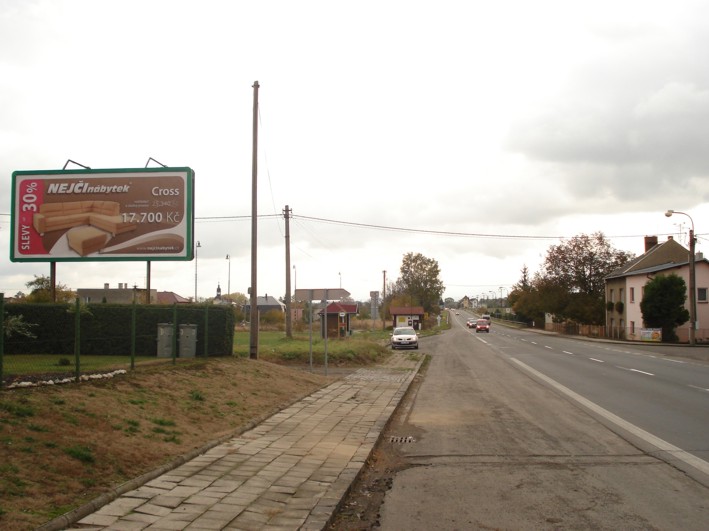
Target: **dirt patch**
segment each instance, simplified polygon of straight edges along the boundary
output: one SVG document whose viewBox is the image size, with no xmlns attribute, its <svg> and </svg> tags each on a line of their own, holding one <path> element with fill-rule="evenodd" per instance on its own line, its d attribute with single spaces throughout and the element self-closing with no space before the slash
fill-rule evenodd
<svg viewBox="0 0 709 531">
<path fill-rule="evenodd" d="M 232 357 L 206 360 L 184 360 L 177 364 L 146 367 L 112 379 L 53 386 L 0 391 L 0 528 L 4 530 L 32 529 L 119 486 L 214 440 L 238 433 L 282 408 L 340 377 L 338 373 L 326 376 L 259 360 Z"/>
<path fill-rule="evenodd" d="M 388 491 L 391 487 L 394 476 L 409 465 L 401 457 L 398 451 L 390 445 L 380 443 L 374 451 L 347 496 L 341 504 L 328 529 L 343 531 L 360 531 L 376 529 L 380 527 L 380 508 Z"/>
<path fill-rule="evenodd" d="M 328 529 L 340 531 L 367 531 L 380 528 L 380 509 L 397 473 L 411 466 L 410 462 L 400 451 L 401 443 L 398 431 L 404 422 L 404 418 L 408 409 L 406 405 L 417 393 L 425 374 L 428 364 L 427 360 L 423 367 L 410 385 L 400 405 L 392 416 L 368 460 L 347 495 L 340 504 L 339 508 L 333 516 Z"/>
</svg>

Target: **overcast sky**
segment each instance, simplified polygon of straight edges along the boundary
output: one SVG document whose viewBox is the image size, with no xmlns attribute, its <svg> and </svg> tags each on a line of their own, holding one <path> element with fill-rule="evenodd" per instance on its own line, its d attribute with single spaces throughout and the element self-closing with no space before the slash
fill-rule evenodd
<svg viewBox="0 0 709 531">
<path fill-rule="evenodd" d="M 11 297 L 36 275 L 49 275 L 49 264 L 9 262 L 12 171 L 61 169 L 68 159 L 93 168 L 143 168 L 150 157 L 169 166 L 190 166 L 196 173 L 195 237 L 201 244 L 196 262 L 152 262 L 151 288 L 193 297 L 197 283 L 198 298 L 214 296 L 217 286 L 246 294 L 251 278 L 251 224 L 252 84 L 259 81 L 258 231 L 258 293 L 281 297 L 285 292 L 284 207 L 294 211 L 290 227 L 292 288 L 345 288 L 359 301 L 382 289 L 384 269 L 389 280 L 397 279 L 403 256 L 410 251 L 438 260 L 446 298 L 474 297 L 512 287 L 524 266 L 537 272 L 549 246 L 579 234 L 603 231 L 614 247 L 641 255 L 644 235 L 673 236 L 687 246 L 688 216 L 664 217 L 667 208 L 689 213 L 699 234 L 698 251 L 705 251 L 709 224 L 709 1 L 534 1 L 316 1 L 0 0 L 0 223 L 0 291 Z M 57 280 L 72 289 L 147 284 L 143 262 L 57 263 Z"/>
</svg>

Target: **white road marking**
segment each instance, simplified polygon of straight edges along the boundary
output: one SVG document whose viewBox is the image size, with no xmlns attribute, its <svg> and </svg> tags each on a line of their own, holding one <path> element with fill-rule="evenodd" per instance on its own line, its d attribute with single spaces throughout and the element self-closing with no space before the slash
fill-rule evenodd
<svg viewBox="0 0 709 531">
<path fill-rule="evenodd" d="M 665 358 L 661 358 L 665 361 L 682 364 L 684 364 L 687 362 L 680 360 L 671 359 Z"/>
<path fill-rule="evenodd" d="M 605 361 L 603 360 L 598 359 L 594 358 L 589 358 L 590 360 L 600 363 L 605 363 Z"/>
<path fill-rule="evenodd" d="M 617 368 L 628 371 L 633 372 L 635 372 L 651 376 L 655 376 L 654 374 L 636 369 L 619 366 L 616 366 Z"/>
<path fill-rule="evenodd" d="M 550 346 L 545 346 L 545 348 L 553 350 L 554 349 Z"/>
<path fill-rule="evenodd" d="M 561 351 L 564 353 L 570 355 L 575 355 L 571 352 L 567 351 Z"/>
<path fill-rule="evenodd" d="M 693 386 L 695 385 L 688 384 L 689 387 L 692 388 L 702 391 L 709 392 L 709 388 L 704 388 L 697 386 Z"/>
<path fill-rule="evenodd" d="M 704 473 L 709 475 L 709 462 L 703 460 L 636 426 L 612 413 L 566 387 L 515 358 L 509 358 L 514 362 L 521 366 L 522 368 L 550 385 L 592 411 L 608 420 L 621 428 L 626 430 L 662 451 L 666 451 L 676 458 Z"/>
</svg>

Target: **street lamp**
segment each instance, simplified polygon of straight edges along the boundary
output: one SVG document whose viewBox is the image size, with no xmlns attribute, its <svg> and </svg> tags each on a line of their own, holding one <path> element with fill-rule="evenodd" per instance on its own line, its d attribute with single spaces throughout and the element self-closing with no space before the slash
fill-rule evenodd
<svg viewBox="0 0 709 531">
<path fill-rule="evenodd" d="M 509 292 L 507 289 L 507 288 L 500 286 L 502 287 L 499 287 L 500 292 L 501 304 L 504 307 L 506 307 L 506 303 L 503 302 L 503 300 L 502 291 L 505 290 L 505 296 L 508 297 Z"/>
<path fill-rule="evenodd" d="M 230 289 L 230 255 L 228 254 L 226 255 L 226 259 L 228 262 L 228 286 L 227 290 L 228 296 L 227 294 L 228 298 L 231 292 Z"/>
<path fill-rule="evenodd" d="M 197 262 L 198 256 L 198 249 L 202 247 L 199 241 L 197 241 L 195 249 L 195 289 L 194 302 L 197 303 L 197 294 L 198 272 L 198 266 Z"/>
<path fill-rule="evenodd" d="M 686 213 L 669 209 L 665 213 L 665 217 L 670 217 L 674 214 L 679 214 L 687 216 L 690 220 L 691 224 L 691 228 L 689 232 L 689 265 L 690 269 L 689 274 L 690 316 L 689 345 L 696 345 L 697 308 L 696 307 L 696 283 L 695 260 L 695 247 L 694 224 L 692 217 Z"/>
</svg>

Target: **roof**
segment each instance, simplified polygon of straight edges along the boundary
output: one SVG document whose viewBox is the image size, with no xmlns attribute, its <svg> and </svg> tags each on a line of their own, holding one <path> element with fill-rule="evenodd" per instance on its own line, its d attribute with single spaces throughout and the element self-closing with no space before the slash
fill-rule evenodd
<svg viewBox="0 0 709 531">
<path fill-rule="evenodd" d="M 358 314 L 358 303 L 346 303 L 334 302 L 327 305 L 327 314 L 339 313 Z"/>
<path fill-rule="evenodd" d="M 280 308 L 283 312 L 285 308 L 285 304 L 281 302 L 273 296 L 266 295 L 264 296 L 257 296 L 256 304 L 257 308 Z M 250 309 L 251 305 L 251 301 L 250 298 L 244 306 L 245 310 L 246 308 Z"/>
<path fill-rule="evenodd" d="M 173 292 L 162 291 L 157 293 L 157 300 L 158 304 L 175 304 L 190 303 L 191 301 Z"/>
<path fill-rule="evenodd" d="M 404 306 L 402 307 L 390 307 L 389 311 L 391 315 L 424 315 L 425 313 L 423 306 Z"/>
<path fill-rule="evenodd" d="M 638 274 L 640 271 L 660 267 L 661 269 L 671 267 L 678 267 L 689 262 L 689 251 L 684 247 L 673 239 L 670 239 L 660 244 L 655 245 L 642 255 L 628 262 L 605 277 L 606 279 L 621 278 L 627 276 Z"/>
</svg>

